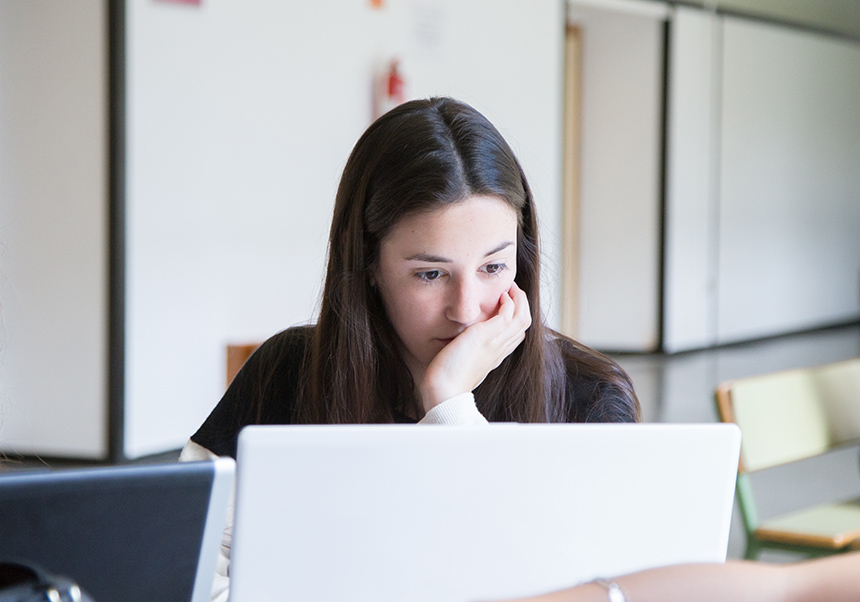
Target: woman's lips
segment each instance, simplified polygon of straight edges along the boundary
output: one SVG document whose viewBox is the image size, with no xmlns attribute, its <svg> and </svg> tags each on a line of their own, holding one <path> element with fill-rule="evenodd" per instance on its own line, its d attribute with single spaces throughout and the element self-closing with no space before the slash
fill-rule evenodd
<svg viewBox="0 0 860 602">
<path fill-rule="evenodd" d="M 451 342 L 460 335 L 463 331 L 461 331 L 454 333 L 449 337 L 436 337 L 435 340 L 445 345 Z"/>
</svg>

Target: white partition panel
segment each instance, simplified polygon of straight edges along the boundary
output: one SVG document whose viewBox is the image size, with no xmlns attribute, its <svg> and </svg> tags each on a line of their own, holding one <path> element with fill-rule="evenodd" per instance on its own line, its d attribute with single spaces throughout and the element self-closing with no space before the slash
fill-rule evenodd
<svg viewBox="0 0 860 602">
<path fill-rule="evenodd" d="M 664 277 L 664 319 L 663 348 L 670 352 L 709 346 L 716 342 L 717 219 L 718 197 L 717 182 L 719 125 L 716 110 L 719 104 L 719 76 L 718 51 L 720 19 L 708 12 L 678 7 L 673 13 L 670 30 L 666 173 Z"/>
<path fill-rule="evenodd" d="M 571 2 L 567 20 L 581 28 L 582 52 L 581 183 L 580 187 L 579 312 L 578 338 L 588 345 L 604 349 L 642 351 L 655 350 L 659 340 L 660 175 L 663 27 L 664 13 L 658 10 L 629 11 L 628 6 L 635 3 L 588 2 L 583 7 Z"/>
<path fill-rule="evenodd" d="M 0 451 L 38 455 L 100 459 L 107 456 L 107 264 L 107 118 L 106 3 L 100 0 L 83 0 L 73 3 L 42 0 L 0 2 L 0 325 Z"/>
<path fill-rule="evenodd" d="M 860 44 L 796 30 L 726 18 L 724 33 L 719 235 L 719 342 L 731 342 L 860 318 L 860 69 Z"/>
<path fill-rule="evenodd" d="M 321 285 L 330 217 L 337 180 L 352 146 L 371 119 L 371 91 L 374 74 L 392 57 L 400 58 L 409 96 L 451 94 L 475 105 L 500 127 L 520 156 L 537 196 L 550 278 L 558 269 L 560 225 L 561 67 L 564 15 L 560 1 L 498 3 L 491 0 L 383 3 L 379 10 L 369 2 L 287 2 L 206 0 L 197 6 L 168 2 L 128 2 L 128 200 L 128 232 L 126 366 L 126 454 L 134 456 L 182 445 L 208 414 L 223 393 L 225 344 L 260 340 L 290 325 L 313 320 Z M 546 309 L 555 322 L 558 285 L 549 291 Z"/>
</svg>

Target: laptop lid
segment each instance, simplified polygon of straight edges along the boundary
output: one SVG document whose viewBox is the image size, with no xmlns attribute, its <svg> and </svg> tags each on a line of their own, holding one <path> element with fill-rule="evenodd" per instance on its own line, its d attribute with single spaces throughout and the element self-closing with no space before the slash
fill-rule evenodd
<svg viewBox="0 0 860 602">
<path fill-rule="evenodd" d="M 122 601 L 127 602 L 204 602 L 209 601 L 234 473 L 235 463 L 230 459 L 214 461 L 31 472 L 0 472 L 0 559 L 36 564 L 52 573 L 72 578 L 98 602 Z"/>
<path fill-rule="evenodd" d="M 421 601 L 445 602 L 525 596 L 569 586 L 580 581 L 676 562 L 725 561 L 741 435 L 735 425 L 525 425 L 508 424 L 477 427 L 405 426 L 265 426 L 245 428 L 239 437 L 236 511 L 231 569 L 231 602 L 283 599 L 293 602 L 340 600 L 384 602 Z"/>
</svg>

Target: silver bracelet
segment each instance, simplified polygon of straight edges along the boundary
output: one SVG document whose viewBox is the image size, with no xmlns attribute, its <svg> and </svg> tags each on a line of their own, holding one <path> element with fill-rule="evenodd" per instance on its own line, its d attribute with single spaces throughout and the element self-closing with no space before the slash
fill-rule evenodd
<svg viewBox="0 0 860 602">
<path fill-rule="evenodd" d="M 628 601 L 620 587 L 616 582 L 601 578 L 597 578 L 592 581 L 592 583 L 596 584 L 607 590 L 609 602 L 628 602 Z"/>
</svg>

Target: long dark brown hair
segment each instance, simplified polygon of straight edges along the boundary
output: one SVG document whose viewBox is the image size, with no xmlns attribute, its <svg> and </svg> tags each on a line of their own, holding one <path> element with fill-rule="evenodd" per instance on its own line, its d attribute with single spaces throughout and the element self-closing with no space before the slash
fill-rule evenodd
<svg viewBox="0 0 860 602">
<path fill-rule="evenodd" d="M 521 166 L 504 138 L 485 117 L 467 104 L 448 98 L 434 98 L 405 103 L 376 120 L 359 139 L 347 162 L 337 191 L 329 241 L 328 263 L 320 313 L 304 363 L 295 413 L 296 423 L 369 423 L 394 421 L 395 412 L 412 416 L 421 412 L 411 375 L 400 354 L 398 340 L 370 276 L 385 235 L 406 215 L 433 210 L 462 201 L 474 195 L 494 196 L 508 203 L 518 214 L 516 283 L 528 296 L 532 322 L 523 342 L 474 390 L 477 406 L 488 420 L 528 422 L 638 419 L 638 404 L 629 379 L 613 361 L 545 327 L 541 316 L 538 232 L 533 198 Z"/>
</svg>

